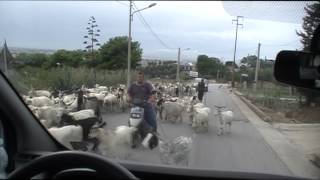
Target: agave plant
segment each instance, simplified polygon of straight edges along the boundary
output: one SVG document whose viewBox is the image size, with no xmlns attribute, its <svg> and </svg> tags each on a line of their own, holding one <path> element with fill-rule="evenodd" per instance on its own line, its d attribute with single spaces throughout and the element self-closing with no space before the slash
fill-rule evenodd
<svg viewBox="0 0 320 180">
<path fill-rule="evenodd" d="M 85 50 L 87 52 L 91 52 L 93 54 L 95 47 L 99 47 L 102 45 L 98 42 L 100 41 L 96 38 L 100 36 L 100 29 L 98 29 L 98 25 L 96 24 L 96 20 L 94 16 L 91 16 L 89 19 L 88 26 L 87 28 L 86 26 L 87 34 L 83 36 L 85 39 L 86 40 L 82 43 L 86 45 Z"/>
</svg>

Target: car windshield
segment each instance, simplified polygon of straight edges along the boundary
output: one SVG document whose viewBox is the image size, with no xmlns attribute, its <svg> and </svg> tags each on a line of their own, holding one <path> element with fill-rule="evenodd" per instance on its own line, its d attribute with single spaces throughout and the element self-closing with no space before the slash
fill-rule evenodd
<svg viewBox="0 0 320 180">
<path fill-rule="evenodd" d="M 116 159 L 122 159 L 134 162 L 199 169 L 250 172 L 319 178 L 320 156 L 319 138 L 320 134 L 320 93 L 280 83 L 273 78 L 273 69 L 277 53 L 283 50 L 308 50 L 313 31 L 320 22 L 320 3 L 316 1 L 259 1 L 236 1 L 96 1 L 0 1 L 0 68 L 14 86 L 37 119 L 58 141 L 69 149 L 85 151 Z M 138 104 L 132 102 L 136 98 L 143 100 Z M 202 78 L 206 81 L 204 87 L 200 82 Z"/>
</svg>

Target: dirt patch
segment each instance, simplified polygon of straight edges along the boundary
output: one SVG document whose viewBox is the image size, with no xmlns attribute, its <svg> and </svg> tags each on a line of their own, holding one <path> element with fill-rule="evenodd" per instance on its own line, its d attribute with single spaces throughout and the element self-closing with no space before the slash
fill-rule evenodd
<svg viewBox="0 0 320 180">
<path fill-rule="evenodd" d="M 269 108 L 263 106 L 258 104 L 255 104 L 256 106 L 272 118 L 272 122 L 281 123 L 320 123 L 320 107 L 304 107 L 296 109 L 293 109 L 285 111 L 279 111 Z"/>
<path fill-rule="evenodd" d="M 292 113 L 293 117 L 300 121 L 304 123 L 319 123 L 320 121 L 320 107 L 303 107 L 305 108 L 300 108 L 294 111 L 289 111 Z"/>
<path fill-rule="evenodd" d="M 320 107 L 315 106 L 305 107 L 300 107 L 297 101 L 289 100 L 285 101 L 287 99 L 283 98 L 277 99 L 273 98 L 259 97 L 247 96 L 243 96 L 267 115 L 270 116 L 272 120 L 267 122 L 280 123 L 320 123 Z"/>
</svg>

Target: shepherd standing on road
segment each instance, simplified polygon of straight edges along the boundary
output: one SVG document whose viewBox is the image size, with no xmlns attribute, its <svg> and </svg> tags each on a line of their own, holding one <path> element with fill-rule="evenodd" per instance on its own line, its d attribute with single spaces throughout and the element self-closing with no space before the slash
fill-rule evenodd
<svg viewBox="0 0 320 180">
<path fill-rule="evenodd" d="M 205 86 L 204 79 L 201 79 L 201 82 L 198 83 L 197 92 L 198 90 L 198 98 L 200 102 L 202 102 L 205 90 Z"/>
</svg>

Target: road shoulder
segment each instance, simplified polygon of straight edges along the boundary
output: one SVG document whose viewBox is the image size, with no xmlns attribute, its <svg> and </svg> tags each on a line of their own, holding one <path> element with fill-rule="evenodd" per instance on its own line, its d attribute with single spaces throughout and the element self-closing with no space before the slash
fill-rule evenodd
<svg viewBox="0 0 320 180">
<path fill-rule="evenodd" d="M 320 170 L 315 166 L 305 157 L 303 153 L 298 150 L 298 148 L 291 144 L 286 137 L 277 130 L 273 128 L 270 124 L 264 121 L 243 102 L 239 97 L 234 94 L 230 94 L 232 100 L 236 103 L 240 110 L 247 118 L 252 124 L 257 129 L 269 146 L 273 150 L 292 173 L 294 177 L 295 176 L 307 178 L 313 178 L 318 179 L 320 176 Z"/>
</svg>

